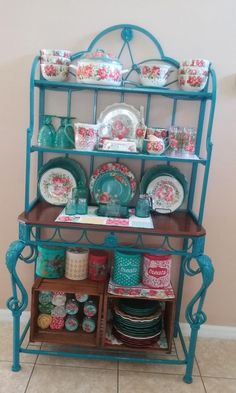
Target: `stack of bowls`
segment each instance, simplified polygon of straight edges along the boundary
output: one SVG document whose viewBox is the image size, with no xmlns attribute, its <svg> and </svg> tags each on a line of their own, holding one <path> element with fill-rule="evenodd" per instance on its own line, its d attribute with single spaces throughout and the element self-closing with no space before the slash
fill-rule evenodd
<svg viewBox="0 0 236 393">
<path fill-rule="evenodd" d="M 70 60 L 71 52 L 67 50 L 41 49 L 40 52 L 40 63 L 42 76 L 47 80 L 52 81 L 63 81 L 67 79 L 69 74 L 69 66 L 71 62 Z"/>
<path fill-rule="evenodd" d="M 191 59 L 189 60 L 185 60 L 180 63 L 180 67 L 178 71 L 178 80 L 180 89 L 187 91 L 199 91 L 203 90 L 207 82 L 210 62 L 204 59 Z"/>
</svg>

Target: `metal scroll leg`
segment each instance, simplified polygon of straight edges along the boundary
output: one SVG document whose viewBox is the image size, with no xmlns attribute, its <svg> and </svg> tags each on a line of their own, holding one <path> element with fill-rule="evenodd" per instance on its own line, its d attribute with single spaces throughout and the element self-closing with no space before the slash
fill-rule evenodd
<svg viewBox="0 0 236 393">
<path fill-rule="evenodd" d="M 18 240 L 11 243 L 6 254 L 6 264 L 9 271 L 11 275 L 12 291 L 13 295 L 9 298 L 7 302 L 7 306 L 12 313 L 13 319 L 13 358 L 12 371 L 18 371 L 21 369 L 20 362 L 20 319 L 22 312 L 26 309 L 28 302 L 28 297 L 27 292 L 22 283 L 16 271 L 16 267 L 18 259 L 27 263 L 31 263 L 35 261 L 37 255 L 37 251 L 35 247 L 30 247 L 30 251 L 27 256 L 23 256 L 22 253 L 26 245 L 23 241 Z"/>
<path fill-rule="evenodd" d="M 202 284 L 199 290 L 191 300 L 187 306 L 185 314 L 186 319 L 190 326 L 191 330 L 189 347 L 188 351 L 187 360 L 186 371 L 183 380 L 187 383 L 192 383 L 192 373 L 195 354 L 196 345 L 198 332 L 201 325 L 205 323 L 207 319 L 206 314 L 202 311 L 203 305 L 207 290 L 209 286 L 213 280 L 214 276 L 214 269 L 210 258 L 206 255 L 202 255 L 195 258 L 198 265 L 198 268 L 191 267 L 191 259 L 186 258 L 184 262 L 183 268 L 185 273 L 190 276 L 194 276 L 200 273 L 202 274 Z M 195 308 L 196 312 L 193 311 Z"/>
<path fill-rule="evenodd" d="M 21 368 L 20 363 L 20 319 L 21 313 L 16 312 L 15 315 L 13 312 L 13 358 L 12 371 L 18 372 Z"/>
</svg>

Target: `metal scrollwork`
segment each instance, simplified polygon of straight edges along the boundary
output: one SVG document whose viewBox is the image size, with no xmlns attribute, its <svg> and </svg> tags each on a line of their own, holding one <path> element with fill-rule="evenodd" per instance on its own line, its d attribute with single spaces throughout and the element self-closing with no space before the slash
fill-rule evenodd
<svg viewBox="0 0 236 393">
<path fill-rule="evenodd" d="M 189 276 L 194 276 L 200 273 L 202 274 L 202 284 L 200 288 L 196 294 L 192 298 L 187 306 L 185 314 L 186 318 L 192 329 L 193 328 L 199 329 L 200 325 L 206 322 L 206 314 L 202 310 L 203 305 L 207 289 L 213 280 L 214 276 L 214 270 L 213 265 L 210 258 L 206 255 L 202 255 L 195 258 L 198 265 L 196 268 L 192 267 L 191 264 L 192 259 L 188 257 L 184 259 L 183 268 L 185 273 Z M 194 313 L 194 307 L 197 307 L 197 311 Z"/>
<path fill-rule="evenodd" d="M 28 302 L 28 296 L 27 292 L 22 283 L 16 271 L 16 266 L 18 259 L 19 259 L 27 263 L 31 263 L 34 262 L 37 256 L 37 250 L 35 246 L 30 246 L 30 251 L 27 256 L 23 256 L 22 253 L 26 245 L 23 241 L 18 240 L 11 243 L 8 250 L 6 254 L 6 265 L 11 275 L 12 287 L 13 292 L 13 296 L 10 297 L 7 302 L 7 306 L 13 314 L 20 314 L 26 309 Z"/>
</svg>

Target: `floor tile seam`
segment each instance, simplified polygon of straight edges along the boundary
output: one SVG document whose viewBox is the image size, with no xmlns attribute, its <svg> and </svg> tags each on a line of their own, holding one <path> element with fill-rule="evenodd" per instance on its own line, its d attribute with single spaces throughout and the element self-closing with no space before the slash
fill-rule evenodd
<svg viewBox="0 0 236 393">
<path fill-rule="evenodd" d="M 21 359 L 20 363 L 23 364 L 35 364 L 35 361 L 22 361 Z M 1 359 L 0 362 L 5 363 L 3 362 L 8 363 L 12 363 L 12 358 L 11 360 L 7 360 Z"/>
<path fill-rule="evenodd" d="M 119 393 L 119 361 L 117 361 L 117 393 Z"/>
<path fill-rule="evenodd" d="M 214 376 L 209 376 L 201 375 L 202 378 L 211 379 L 218 379 L 231 380 L 235 380 L 236 382 L 236 377 L 230 377 Z"/>
<path fill-rule="evenodd" d="M 35 365 L 38 366 L 42 366 L 49 367 L 47 366 L 56 367 L 72 368 L 79 369 L 88 369 L 99 370 L 112 371 L 116 371 L 116 368 L 112 368 L 98 367 L 94 367 L 90 365 L 89 366 L 85 366 L 69 365 L 58 364 L 44 363 L 37 363 L 36 361 Z"/>
<path fill-rule="evenodd" d="M 195 355 L 194 359 L 198 370 L 199 371 L 199 375 L 202 376 L 201 373 L 200 367 L 197 359 Z"/>
<path fill-rule="evenodd" d="M 161 375 L 165 375 L 182 376 L 180 375 L 184 376 L 184 373 L 179 373 L 171 372 L 173 373 L 161 372 L 149 371 L 145 371 L 141 370 L 143 371 L 138 370 L 138 374 L 139 373 L 148 374 L 156 375 L 155 374 Z M 137 371 L 133 370 L 124 370 L 120 369 L 119 371 L 132 373 L 136 373 Z M 200 375 L 196 374 L 191 375 L 194 377 L 200 377 Z"/>
<path fill-rule="evenodd" d="M 33 374 L 34 370 L 36 366 L 36 363 L 37 359 L 36 359 L 31 371 L 28 381 L 26 385 L 26 387 L 24 391 L 24 393 L 27 393 L 28 388 Z"/>
</svg>

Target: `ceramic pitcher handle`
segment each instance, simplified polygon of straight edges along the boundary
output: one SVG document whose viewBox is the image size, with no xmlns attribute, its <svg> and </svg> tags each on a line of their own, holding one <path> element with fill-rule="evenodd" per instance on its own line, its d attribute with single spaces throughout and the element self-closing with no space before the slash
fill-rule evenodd
<svg viewBox="0 0 236 393">
<path fill-rule="evenodd" d="M 67 132 L 67 128 L 69 128 L 69 127 L 73 129 L 74 132 L 74 128 L 72 124 L 68 124 L 64 126 L 65 134 L 70 143 L 74 144 L 72 145 L 75 146 L 75 140 L 73 140 Z"/>
</svg>

